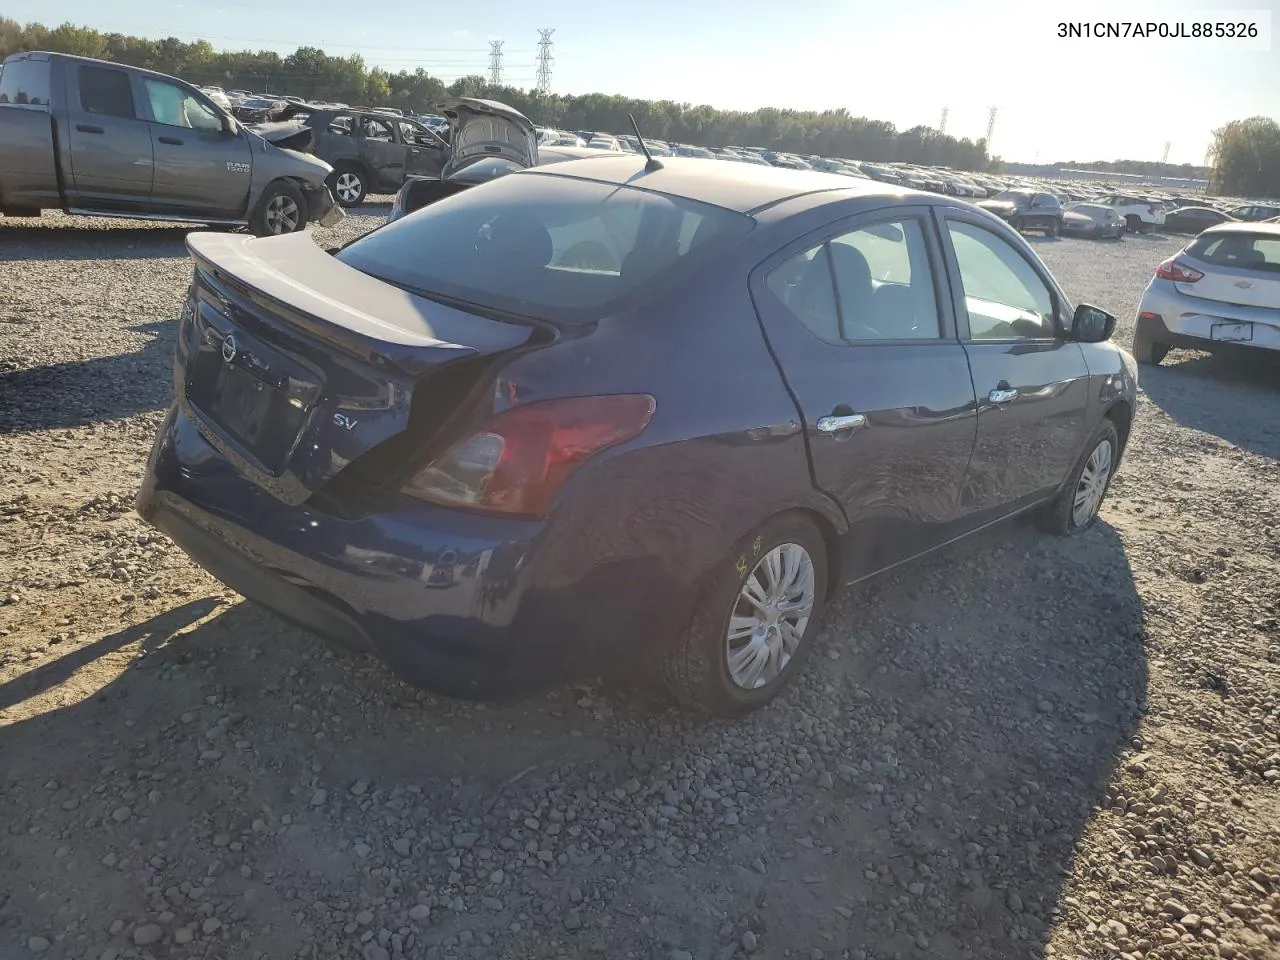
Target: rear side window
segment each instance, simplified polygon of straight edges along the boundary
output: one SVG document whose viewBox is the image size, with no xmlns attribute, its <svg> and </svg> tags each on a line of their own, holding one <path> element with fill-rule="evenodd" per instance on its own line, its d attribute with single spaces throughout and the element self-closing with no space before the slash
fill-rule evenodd
<svg viewBox="0 0 1280 960">
<path fill-rule="evenodd" d="M 750 218 L 718 207 L 627 186 L 528 173 L 497 178 L 444 199 L 369 234 L 344 248 L 337 257 L 356 269 L 413 291 L 540 319 L 585 323 L 628 307 L 652 293 L 691 275 L 699 266 L 746 235 L 754 224 Z"/>
<path fill-rule="evenodd" d="M 50 65 L 48 61 L 16 60 L 8 61 L 0 70 L 0 104 L 10 104 L 47 110 L 49 105 L 49 81 Z"/>
<path fill-rule="evenodd" d="M 1231 232 L 1199 236 L 1185 251 L 1200 261 L 1217 266 L 1280 273 L 1280 237 L 1268 235 Z"/>
<path fill-rule="evenodd" d="M 136 118 L 132 89 L 129 75 L 122 71 L 105 68 L 82 66 L 77 73 L 82 107 L 88 113 L 131 119 Z"/>
</svg>

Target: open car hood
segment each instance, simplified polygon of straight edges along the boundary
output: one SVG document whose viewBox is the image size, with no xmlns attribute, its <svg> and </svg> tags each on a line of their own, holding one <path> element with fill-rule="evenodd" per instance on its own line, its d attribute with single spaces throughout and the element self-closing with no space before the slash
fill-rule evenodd
<svg viewBox="0 0 1280 960">
<path fill-rule="evenodd" d="M 301 121 L 287 120 L 250 125 L 246 128 L 275 146 L 306 152 L 310 150 L 313 140 L 313 130 Z"/>
<path fill-rule="evenodd" d="M 537 137 L 535 126 L 527 117 L 505 104 L 491 100 L 456 97 L 437 102 L 435 110 L 449 121 L 451 154 L 441 173 L 444 179 L 478 159 L 485 157 L 501 157 L 523 168 L 536 166 L 538 162 Z"/>
</svg>

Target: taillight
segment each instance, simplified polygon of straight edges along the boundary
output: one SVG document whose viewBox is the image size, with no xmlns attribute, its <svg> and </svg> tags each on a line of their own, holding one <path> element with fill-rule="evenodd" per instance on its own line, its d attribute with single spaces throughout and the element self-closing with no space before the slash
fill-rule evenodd
<svg viewBox="0 0 1280 960">
<path fill-rule="evenodd" d="M 648 394 L 567 398 L 534 402 L 511 408 L 493 417 L 478 431 L 455 444 L 420 472 L 403 488 L 407 494 L 441 505 L 517 517 L 534 518 L 544 516 L 554 498 L 575 469 L 595 453 L 637 437 L 651 421 L 656 401 Z"/>
<path fill-rule="evenodd" d="M 1156 277 L 1182 283 L 1195 283 L 1204 277 L 1204 273 L 1180 263 L 1174 258 L 1170 258 L 1159 265 L 1156 270 Z"/>
</svg>

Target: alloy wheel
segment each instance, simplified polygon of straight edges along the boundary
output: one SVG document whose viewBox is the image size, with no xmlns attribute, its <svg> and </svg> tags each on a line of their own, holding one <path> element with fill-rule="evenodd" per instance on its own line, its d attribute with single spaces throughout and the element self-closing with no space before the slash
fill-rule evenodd
<svg viewBox="0 0 1280 960">
<path fill-rule="evenodd" d="M 730 615 L 725 646 L 726 665 L 732 682 L 742 689 L 759 689 L 777 679 L 797 652 L 814 608 L 816 592 L 813 561 L 806 549 L 797 543 L 784 543 L 767 552 L 746 577 Z"/>
<path fill-rule="evenodd" d="M 290 196 L 278 195 L 271 198 L 266 207 L 265 214 L 265 222 L 271 234 L 285 234 L 293 232 L 297 229 L 300 221 L 300 211 L 296 202 Z"/>
<path fill-rule="evenodd" d="M 362 191 L 362 184 L 358 175 L 351 172 L 342 172 L 335 181 L 335 191 L 339 199 L 345 203 L 355 203 L 360 199 Z"/>
</svg>

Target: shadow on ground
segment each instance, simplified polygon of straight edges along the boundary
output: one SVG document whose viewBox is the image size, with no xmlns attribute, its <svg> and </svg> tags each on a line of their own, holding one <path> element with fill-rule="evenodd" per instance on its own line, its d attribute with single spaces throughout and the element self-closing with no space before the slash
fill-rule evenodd
<svg viewBox="0 0 1280 960">
<path fill-rule="evenodd" d="M 0 262 L 29 266 L 7 268 L 6 272 L 20 278 L 24 269 L 30 272 L 32 281 L 38 282 L 49 261 L 84 260 L 186 258 L 185 237 L 194 230 L 208 229 L 200 225 L 110 228 L 91 226 L 79 221 L 71 223 L 49 223 L 34 219 L 29 227 L 0 224 Z"/>
<path fill-rule="evenodd" d="M 1218 436 L 1236 446 L 1273 459 L 1280 459 L 1280 356 L 1265 355 L 1261 350 L 1246 354 L 1218 356 L 1174 349 L 1161 366 L 1143 366 L 1140 372 L 1140 386 L 1157 406 L 1181 425 Z M 1257 416 L 1259 410 L 1270 410 L 1273 416 Z M 1240 410 L 1252 410 L 1251 416 L 1237 416 Z"/>
<path fill-rule="evenodd" d="M 698 957 L 729 956 L 749 921 L 768 956 L 797 955 L 922 958 L 1040 956 L 1079 837 L 1146 705 L 1141 604 L 1117 532 L 1102 524 L 1084 536 L 1059 541 L 1021 526 L 985 536 L 840 597 L 828 611 L 825 640 L 797 688 L 756 716 L 730 724 L 696 722 L 649 696 L 571 687 L 515 704 L 481 707 L 419 696 L 371 660 L 336 653 L 248 603 L 213 610 L 201 600 L 117 633 L 0 687 L 0 708 L 40 705 L 30 718 L 0 728 L 0 862 L 19 883 L 0 899 L 0 938 L 38 932 L 55 938 L 54 956 L 128 945 L 134 918 L 156 915 L 151 891 L 200 882 L 241 955 L 297 956 L 335 941 L 344 952 L 360 950 L 313 902 L 367 903 L 392 930 L 418 894 L 439 905 L 417 935 L 422 946 L 461 934 L 498 940 L 470 956 L 666 956 L 678 946 Z M 143 653 L 100 688 L 73 695 L 76 673 L 139 640 Z M 553 836 L 522 826 L 524 817 L 561 818 L 566 829 Z M 63 903 L 87 919 L 64 936 Z M 115 939 L 105 932 L 115 916 L 128 924 Z M 446 907 L 455 896 L 472 904 L 461 912 Z M 112 814 L 123 805 L 136 812 L 121 823 Z M 412 854 L 390 851 L 400 837 Z"/>
<path fill-rule="evenodd" d="M 133 352 L 0 372 L 0 434 L 73 427 L 125 418 L 166 408 L 173 397 L 173 362 L 178 324 L 173 321 L 155 321 L 128 328 L 149 336 L 141 348 Z"/>
</svg>

